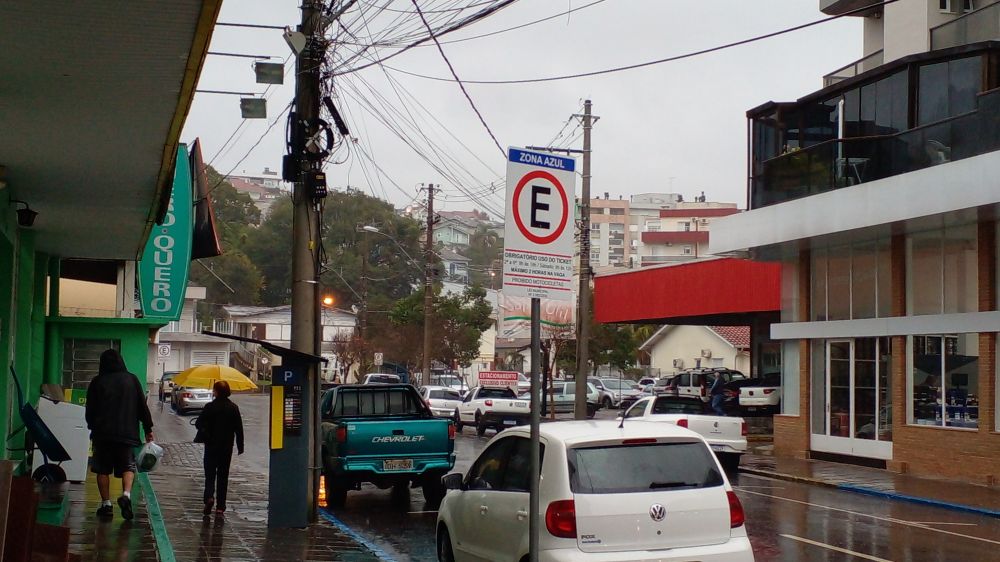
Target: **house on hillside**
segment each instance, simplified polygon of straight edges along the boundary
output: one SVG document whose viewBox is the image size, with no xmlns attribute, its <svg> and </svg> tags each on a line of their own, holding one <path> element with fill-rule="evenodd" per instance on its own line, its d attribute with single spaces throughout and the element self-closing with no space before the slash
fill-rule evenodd
<svg viewBox="0 0 1000 562">
<path fill-rule="evenodd" d="M 660 373 L 666 374 L 688 368 L 703 367 L 725 367 L 738 370 L 748 375 L 751 375 L 750 328 L 746 326 L 708 326 L 664 325 L 640 346 L 640 350 L 649 354 L 651 367 L 658 368 Z"/>
</svg>

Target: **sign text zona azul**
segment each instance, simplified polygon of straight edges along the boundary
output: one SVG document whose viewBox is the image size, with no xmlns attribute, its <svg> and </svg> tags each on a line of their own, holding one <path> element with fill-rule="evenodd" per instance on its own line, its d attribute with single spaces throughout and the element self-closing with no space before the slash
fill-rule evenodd
<svg viewBox="0 0 1000 562">
<path fill-rule="evenodd" d="M 575 159 L 548 154 L 521 150 L 513 148 L 509 148 L 509 161 L 528 165 L 545 167 L 573 172 L 575 169 Z"/>
</svg>

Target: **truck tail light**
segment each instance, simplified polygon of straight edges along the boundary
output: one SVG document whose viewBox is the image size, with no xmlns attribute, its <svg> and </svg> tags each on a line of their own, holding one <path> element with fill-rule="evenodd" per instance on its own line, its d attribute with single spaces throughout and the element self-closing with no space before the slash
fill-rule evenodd
<svg viewBox="0 0 1000 562">
<path fill-rule="evenodd" d="M 677 425 L 680 427 L 686 428 L 690 427 L 687 419 L 681 419 L 677 421 Z"/>
<path fill-rule="evenodd" d="M 700 395 L 703 397 L 705 397 L 707 392 L 707 390 L 705 386 L 704 385 L 700 387 Z"/>
<path fill-rule="evenodd" d="M 727 491 L 727 495 L 729 503 L 730 513 L 730 520 L 731 528 L 736 528 L 742 526 L 745 521 L 745 515 L 742 504 L 734 491 Z"/>
<path fill-rule="evenodd" d="M 346 426 L 340 425 L 336 427 L 336 439 L 338 443 L 342 443 L 346 442 L 347 438 L 347 430 Z"/>
<path fill-rule="evenodd" d="M 455 440 L 456 436 L 456 428 L 454 424 L 450 423 L 448 427 L 448 434 L 449 440 Z"/>
<path fill-rule="evenodd" d="M 485 406 L 490 407 L 494 406 L 493 405 L 493 401 L 490 399 L 488 399 L 484 401 Z"/>
<path fill-rule="evenodd" d="M 771 394 L 777 390 L 778 389 L 771 388 L 767 388 L 763 390 L 763 392 L 766 396 L 767 395 Z"/>
<path fill-rule="evenodd" d="M 556 537 L 576 539 L 577 534 L 575 508 L 575 502 L 572 500 L 558 500 L 560 501 L 551 502 L 546 509 L 545 520 L 546 527 L 549 533 Z"/>
<path fill-rule="evenodd" d="M 741 422 L 741 435 L 745 437 L 746 436 L 748 435 L 748 429 L 747 424 L 744 420 L 744 422 Z"/>
</svg>

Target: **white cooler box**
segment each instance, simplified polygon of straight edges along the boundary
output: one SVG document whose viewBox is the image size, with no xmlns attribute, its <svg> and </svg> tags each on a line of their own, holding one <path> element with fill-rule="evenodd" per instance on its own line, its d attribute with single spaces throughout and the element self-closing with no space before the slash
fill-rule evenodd
<svg viewBox="0 0 1000 562">
<path fill-rule="evenodd" d="M 88 461 L 90 442 L 89 432 L 85 418 L 85 408 L 79 405 L 63 402 L 55 403 L 43 397 L 39 399 L 37 412 L 42 419 L 70 456 L 70 460 L 59 464 L 66 474 L 69 481 L 78 482 L 85 481 L 87 477 Z M 43 462 L 41 452 L 36 450 L 34 455 L 36 469 Z"/>
</svg>

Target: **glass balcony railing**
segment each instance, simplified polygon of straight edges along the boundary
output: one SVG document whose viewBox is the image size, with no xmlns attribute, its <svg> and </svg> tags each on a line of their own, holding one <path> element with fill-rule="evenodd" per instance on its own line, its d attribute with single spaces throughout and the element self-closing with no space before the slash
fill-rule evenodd
<svg viewBox="0 0 1000 562">
<path fill-rule="evenodd" d="M 752 179 L 751 208 L 758 208 L 913 171 L 994 151 L 1000 150 L 1000 88 L 979 94 L 977 110 L 896 134 L 831 140 L 807 148 L 786 153 L 758 164 Z"/>
<path fill-rule="evenodd" d="M 823 77 L 824 87 L 826 87 L 857 75 L 882 65 L 884 61 L 883 51 L 879 50 L 834 71 Z"/>
<path fill-rule="evenodd" d="M 991 4 L 936 27 L 930 30 L 931 51 L 996 39 L 1000 39 L 1000 2 L 995 2 Z"/>
</svg>

